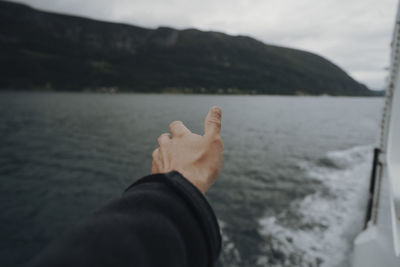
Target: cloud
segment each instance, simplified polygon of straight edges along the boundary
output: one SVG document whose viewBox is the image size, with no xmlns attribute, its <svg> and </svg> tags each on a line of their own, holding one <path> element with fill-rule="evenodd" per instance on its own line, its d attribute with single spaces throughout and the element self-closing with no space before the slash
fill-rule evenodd
<svg viewBox="0 0 400 267">
<path fill-rule="evenodd" d="M 198 28 L 204 30 L 222 31 L 231 34 L 249 35 L 266 43 L 301 49 L 320 54 L 346 70 L 356 79 L 374 89 L 383 89 L 386 73 L 383 69 L 389 65 L 389 49 L 397 6 L 397 0 L 248 0 L 204 0 L 200 1 L 188 0 L 59 0 L 20 0 L 20 1 L 41 9 L 84 16 L 109 21 L 130 23 L 140 26 L 154 28 L 162 25 L 178 28 Z"/>
</svg>

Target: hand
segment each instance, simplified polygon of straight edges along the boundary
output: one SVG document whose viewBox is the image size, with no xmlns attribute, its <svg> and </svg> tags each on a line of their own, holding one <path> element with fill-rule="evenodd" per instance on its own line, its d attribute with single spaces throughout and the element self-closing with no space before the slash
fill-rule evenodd
<svg viewBox="0 0 400 267">
<path fill-rule="evenodd" d="M 220 136 L 221 120 L 222 110 L 218 107 L 212 107 L 205 118 L 204 127 L 204 136 L 195 134 L 185 127 L 181 121 L 174 121 L 169 126 L 172 136 L 168 133 L 161 134 L 158 140 L 159 147 L 155 149 L 152 155 L 153 159 L 151 173 L 166 173 L 175 170 L 179 172 L 194 185 L 204 194 L 212 185 L 217 179 L 222 166 L 222 151 L 223 149 L 222 140 Z"/>
</svg>

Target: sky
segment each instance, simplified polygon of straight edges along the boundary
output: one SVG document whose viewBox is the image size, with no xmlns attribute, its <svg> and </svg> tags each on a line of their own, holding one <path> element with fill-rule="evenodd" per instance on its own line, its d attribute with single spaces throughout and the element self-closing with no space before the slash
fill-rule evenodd
<svg viewBox="0 0 400 267">
<path fill-rule="evenodd" d="M 328 59 L 342 68 L 358 81 L 365 84 L 370 88 L 376 90 L 384 89 L 389 61 L 390 45 L 397 6 L 397 0 L 196 0 L 40 0 L 13 0 L 13 2 L 25 3 L 36 8 L 115 22 L 121 22 L 149 28 L 155 28 L 161 26 L 167 26 L 180 29 L 189 28 L 195 28 L 205 30 L 219 31 L 234 35 L 245 35 L 253 37 L 265 43 L 300 49 L 316 53 Z"/>
</svg>

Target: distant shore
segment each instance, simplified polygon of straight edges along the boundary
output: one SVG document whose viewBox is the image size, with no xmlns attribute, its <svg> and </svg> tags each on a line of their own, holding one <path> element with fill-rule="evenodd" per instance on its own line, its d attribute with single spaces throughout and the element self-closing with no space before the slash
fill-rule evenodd
<svg viewBox="0 0 400 267">
<path fill-rule="evenodd" d="M 358 96 L 341 95 L 319 94 L 309 94 L 299 91 L 295 94 L 266 94 L 249 91 L 239 91 L 241 90 L 229 91 L 227 92 L 222 90 L 212 93 L 204 91 L 202 92 L 194 92 L 190 90 L 170 90 L 148 91 L 122 91 L 113 89 L 114 87 L 109 88 L 104 87 L 94 90 L 56 90 L 43 88 L 27 89 L 0 89 L 0 93 L 61 93 L 102 94 L 143 94 L 172 95 L 199 95 L 230 96 L 228 95 L 235 96 L 284 96 L 307 97 L 385 97 L 385 91 L 376 91 L 375 95 Z"/>
</svg>

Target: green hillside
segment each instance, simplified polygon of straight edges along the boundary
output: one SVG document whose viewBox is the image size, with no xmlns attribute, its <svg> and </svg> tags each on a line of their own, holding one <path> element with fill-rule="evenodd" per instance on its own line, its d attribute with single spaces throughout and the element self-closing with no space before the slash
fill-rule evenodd
<svg viewBox="0 0 400 267">
<path fill-rule="evenodd" d="M 357 82 L 337 66 L 322 57 L 308 52 L 269 45 L 245 36 L 232 36 L 216 32 L 205 32 L 194 29 L 179 30 L 163 27 L 156 29 L 147 29 L 129 25 L 99 21 L 83 18 L 39 11 L 24 5 L 1 1 L 0 6 L 0 89 L 12 90 L 25 89 L 32 90 L 41 89 L 69 91 L 98 90 L 102 88 L 115 88 L 121 91 L 154 92 L 232 93 L 338 95 L 373 95 L 367 87 Z"/>
</svg>

